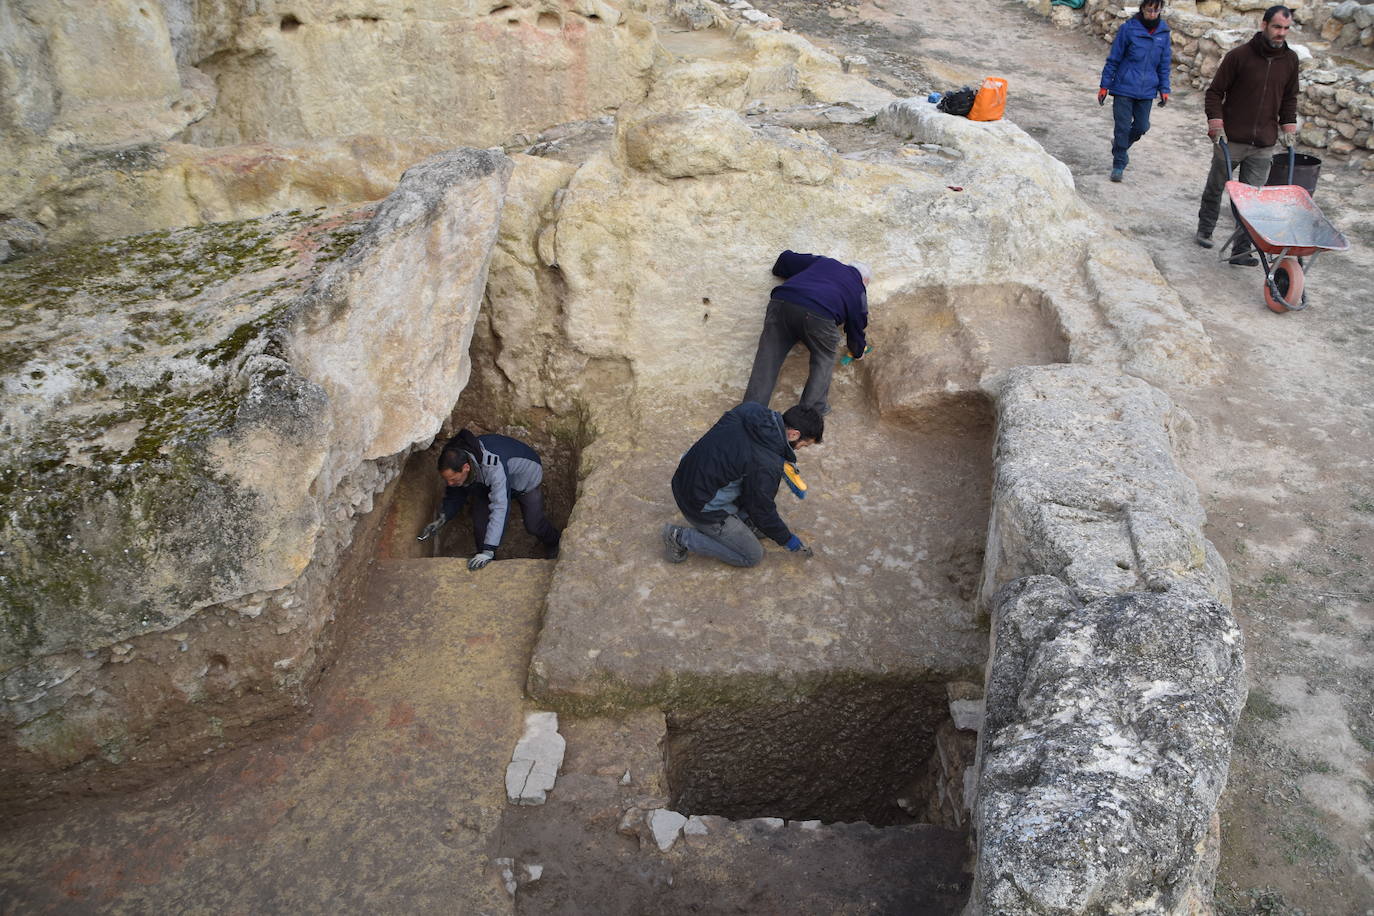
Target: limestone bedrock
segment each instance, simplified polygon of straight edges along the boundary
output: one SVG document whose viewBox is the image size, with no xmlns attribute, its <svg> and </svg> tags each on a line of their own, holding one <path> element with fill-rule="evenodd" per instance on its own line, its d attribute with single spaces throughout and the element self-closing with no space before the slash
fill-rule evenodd
<svg viewBox="0 0 1374 916">
<path fill-rule="evenodd" d="M 509 803 L 523 805 L 542 805 L 555 784 L 566 746 L 565 740 L 558 732 L 557 714 L 548 712 L 537 712 L 526 715 L 524 733 L 516 745 L 506 771 L 506 792 Z"/>
<path fill-rule="evenodd" d="M 1180 591 L 1230 606 L 1229 582 L 1224 562 L 1200 530 L 1205 518 L 1195 486 L 1176 464 L 1171 449 L 1171 432 L 1190 420 L 1176 410 L 1167 395 L 1138 379 L 1084 367 L 1028 368 L 1013 369 L 1000 383 L 997 393 L 998 434 L 992 516 L 981 590 L 988 600 L 1006 583 L 1024 575 L 1047 574 L 1061 577 L 1083 601 L 1132 591 Z"/>
<path fill-rule="evenodd" d="M 546 561 L 512 560 L 470 576 L 463 560 L 440 558 L 377 563 L 353 639 L 313 698 L 313 712 L 305 727 L 282 730 L 238 751 L 214 756 L 188 782 L 194 788 L 148 796 L 84 799 L 57 821 L 0 834 L 0 867 L 8 896 L 25 910 L 86 908 L 139 912 L 159 912 L 174 898 L 178 907 L 207 912 L 318 912 L 322 901 L 370 912 L 392 911 L 400 899 L 417 913 L 512 914 L 516 911 L 494 877 L 495 857 L 510 846 L 502 821 L 506 803 L 499 777 L 528 710 L 519 674 L 537 624 L 539 602 L 552 570 Z M 83 874 L 79 887 L 61 878 Z M 54 879 L 52 862 L 65 863 Z"/>
<path fill-rule="evenodd" d="M 484 361 L 523 402 L 563 409 L 584 396 L 601 437 L 583 453 L 584 478 L 531 672 L 531 689 L 554 704 L 655 702 L 693 692 L 693 678 L 820 677 L 839 672 L 957 679 L 984 656 L 966 585 L 979 568 L 987 514 L 992 387 L 1002 374 L 1025 362 L 1096 363 L 1107 380 L 1124 369 L 1177 384 L 1207 379 L 1216 366 L 1208 338 L 1156 274 L 1148 279 L 1156 296 L 1143 300 L 1117 285 L 1084 286 L 1068 280 L 1113 246 L 1131 247 L 1084 209 L 1065 170 L 1013 124 L 943 126 L 932 111 L 911 125 L 912 141 L 876 129 L 864 154 L 843 155 L 821 136 L 703 106 L 670 114 L 647 109 L 621 112 L 613 135 L 578 166 L 520 158 L 493 268 L 491 358 Z M 869 291 L 874 358 L 839 371 L 827 443 L 801 457 L 813 495 L 799 505 L 783 495 L 784 517 L 820 554 L 810 565 L 772 551 L 761 568 L 735 572 L 699 559 L 671 569 L 658 562 L 657 526 L 676 517 L 668 485 L 678 457 L 743 391 L 771 285 L 770 266 L 784 248 L 868 262 L 875 272 Z M 506 321 L 563 331 L 559 350 L 506 333 Z M 598 363 L 619 372 L 613 397 L 596 394 L 577 370 Z M 772 406 L 790 407 L 798 386 L 785 375 Z"/>
<path fill-rule="evenodd" d="M 1142 381 L 1086 367 L 1023 367 L 1007 373 L 996 389 L 998 431 L 983 596 L 992 616 L 992 645 L 978 755 L 974 817 L 976 883 L 967 913 L 1023 916 L 1094 912 L 1183 914 L 1208 911 L 1219 846 L 1216 810 L 1229 768 L 1231 737 L 1245 699 L 1243 642 L 1231 610 L 1226 569 L 1200 530 L 1205 519 L 1192 484 L 1176 467 L 1169 447 L 1171 400 Z"/>
<path fill-rule="evenodd" d="M 999 595 L 994 616 L 994 654 L 989 664 L 987 713 L 980 739 L 980 768 L 975 816 L 977 859 L 975 887 L 967 913 L 1019 916 L 1098 912 L 1185 914 L 1210 911 L 1218 847 L 1215 809 L 1226 781 L 1233 731 L 1245 699 L 1243 650 L 1240 630 L 1226 607 L 1175 591 L 1116 595 L 1084 604 L 1058 578 L 1038 575 L 1009 584 Z"/>
<path fill-rule="evenodd" d="M 412 448 L 428 446 L 469 376 L 468 343 L 481 297 L 511 162 L 499 153 L 460 149 L 431 158 L 410 169 L 394 194 L 374 209 L 355 214 L 295 214 L 153 235 L 33 257 L 6 267 L 0 279 L 8 330 L 3 333 L 3 462 L 0 466 L 0 575 L 4 581 L 0 654 L 6 701 L 3 735 L 25 750 L 4 756 L 20 768 L 69 765 L 97 751 L 117 760 L 188 703 L 210 738 L 215 699 L 241 698 L 247 689 L 291 703 L 319 671 L 313 662 L 321 630 L 335 612 L 326 590 L 354 528 Z M 247 646 L 222 624 L 225 610 L 262 633 Z"/>
<path fill-rule="evenodd" d="M 49 0 L 15 0 L 0 21 L 0 209 L 33 218 L 41 207 L 30 194 L 45 184 L 80 188 L 79 178 L 123 166 L 103 160 L 175 139 L 201 147 L 264 143 L 287 145 L 359 135 L 441 138 L 444 145 L 490 146 L 513 134 L 611 111 L 626 98 L 641 98 L 662 51 L 648 20 L 628 7 L 594 0 L 563 4 L 450 2 L 395 3 L 390 0 L 228 3 Z M 61 228 L 61 214 L 52 212 L 40 220 L 49 230 Z M 112 194 L 123 195 L 117 176 L 105 175 Z"/>
<path fill-rule="evenodd" d="M 511 204 L 520 222 L 505 222 L 493 269 L 494 361 L 525 404 L 565 405 L 580 383 L 576 373 L 591 360 L 622 364 L 639 403 L 653 403 L 661 393 L 742 392 L 771 285 L 770 266 L 785 248 L 869 263 L 875 272 L 869 295 L 876 344 L 910 331 L 922 339 L 898 344 L 920 356 L 943 345 L 965 348 L 967 359 L 952 384 L 974 392 L 982 375 L 1029 361 L 1074 361 L 1121 369 L 1161 384 L 1198 383 L 1211 377 L 1217 363 L 1204 330 L 1183 308 L 1143 253 L 1093 216 L 1077 196 L 1067 170 L 1012 124 L 946 126 L 924 116 L 900 136 L 873 129 L 870 150 L 844 155 L 817 133 L 787 128 L 718 107 L 680 111 L 622 110 L 613 136 L 570 171 L 567 163 L 520 158 Z M 1014 311 L 1016 324 L 1053 344 L 1021 351 L 953 327 L 981 322 L 990 329 L 999 313 Z M 567 359 L 506 330 L 507 315 L 525 329 L 558 327 Z M 964 289 L 957 305 L 943 308 L 944 329 L 930 321 L 931 299 L 946 287 Z M 1099 280 L 1096 264 L 1130 262 L 1140 266 L 1109 271 Z M 908 384 L 895 376 L 880 383 L 888 389 Z M 945 380 L 926 375 L 926 387 L 943 388 Z M 984 307 L 983 299 L 1006 301 L 1005 307 Z M 913 364 L 880 359 L 888 367 Z"/>
</svg>

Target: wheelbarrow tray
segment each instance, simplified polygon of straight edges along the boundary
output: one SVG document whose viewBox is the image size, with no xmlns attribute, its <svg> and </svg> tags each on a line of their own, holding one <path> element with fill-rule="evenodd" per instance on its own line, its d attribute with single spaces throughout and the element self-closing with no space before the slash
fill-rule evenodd
<svg viewBox="0 0 1374 916">
<path fill-rule="evenodd" d="M 1306 257 L 1321 251 L 1346 251 L 1349 247 L 1348 241 L 1322 214 L 1305 188 L 1297 185 L 1286 185 L 1255 187 L 1235 180 L 1226 182 L 1226 189 L 1235 213 L 1249 234 L 1256 247 L 1270 255 Z"/>
</svg>

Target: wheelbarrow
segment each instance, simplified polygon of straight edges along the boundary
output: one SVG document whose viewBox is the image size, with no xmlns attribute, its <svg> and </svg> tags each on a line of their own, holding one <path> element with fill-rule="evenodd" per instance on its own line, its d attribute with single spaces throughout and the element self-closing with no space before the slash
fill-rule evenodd
<svg viewBox="0 0 1374 916">
<path fill-rule="evenodd" d="M 1220 250 L 1219 258 L 1229 257 L 1233 245 L 1243 235 L 1249 238 L 1257 253 L 1264 276 L 1264 296 L 1267 307 L 1277 313 L 1306 309 L 1305 274 L 1322 251 L 1348 251 L 1349 242 L 1319 211 L 1307 189 L 1292 183 L 1295 154 L 1289 147 L 1288 184 L 1254 187 L 1239 181 L 1228 180 L 1225 186 L 1238 227 Z M 1225 137 L 1219 139 L 1230 176 L 1231 159 Z"/>
</svg>

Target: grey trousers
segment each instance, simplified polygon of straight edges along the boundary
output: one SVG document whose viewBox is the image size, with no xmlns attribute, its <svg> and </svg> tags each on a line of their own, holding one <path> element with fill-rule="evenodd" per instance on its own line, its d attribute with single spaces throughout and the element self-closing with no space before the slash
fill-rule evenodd
<svg viewBox="0 0 1374 916">
<path fill-rule="evenodd" d="M 545 547 L 556 547 L 560 542 L 560 534 L 547 519 L 544 512 L 544 501 L 541 487 L 537 487 L 524 493 L 512 494 L 512 502 L 519 502 L 525 530 L 538 539 Z M 485 536 L 490 514 L 489 498 L 487 494 L 474 492 L 472 499 L 472 519 L 475 542 L 480 550 Z M 508 506 L 507 523 L 509 523 L 509 512 L 512 507 Z M 504 540 L 504 527 L 501 535 Z"/>
<path fill-rule="evenodd" d="M 760 335 L 751 374 L 743 400 L 768 405 L 782 364 L 795 343 L 802 342 L 810 353 L 810 367 L 800 404 L 815 408 L 823 415 L 829 412 L 827 397 L 835 365 L 835 360 L 842 336 L 840 328 L 834 321 L 793 303 L 772 299 L 768 305 L 763 328 Z"/>
<path fill-rule="evenodd" d="M 1215 144 L 1211 166 L 1202 195 L 1198 216 L 1198 232 L 1210 237 L 1218 221 L 1221 198 L 1229 176 L 1220 144 Z M 1259 147 L 1241 143 L 1228 143 L 1233 168 L 1239 164 L 1239 180 L 1252 186 L 1261 187 L 1266 183 L 1272 162 L 1274 146 Z M 1247 251 L 1252 247 L 1248 237 L 1243 235 L 1233 247 L 1233 254 Z"/>
<path fill-rule="evenodd" d="M 754 567 L 763 560 L 764 549 L 757 538 L 740 518 L 731 514 L 722 521 L 709 521 L 685 516 L 691 527 L 682 529 L 678 536 L 679 542 L 691 552 L 709 556 L 738 567 Z"/>
</svg>

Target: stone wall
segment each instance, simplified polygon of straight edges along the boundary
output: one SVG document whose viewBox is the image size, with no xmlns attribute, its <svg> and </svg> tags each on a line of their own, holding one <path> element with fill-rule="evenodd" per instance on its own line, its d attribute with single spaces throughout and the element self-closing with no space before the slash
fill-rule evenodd
<svg viewBox="0 0 1374 916">
<path fill-rule="evenodd" d="M 992 617 L 992 641 L 979 743 L 973 822 L 977 855 L 975 886 L 967 913 L 1025 916 L 1091 912 L 1188 914 L 1209 911 L 1217 854 L 1216 808 L 1225 784 L 1234 727 L 1245 699 L 1242 635 L 1231 613 L 1225 567 L 1200 531 L 1203 515 L 1193 486 L 1173 463 L 1169 436 L 1185 422 L 1162 393 L 1137 379 L 1074 366 L 1015 369 L 996 385 L 999 423 L 993 503 L 983 594 Z"/>
<path fill-rule="evenodd" d="M 1374 170 L 1374 161 L 1365 154 L 1374 147 L 1374 4 L 1359 5 L 1350 0 L 1340 4 L 1319 3 L 1295 9 L 1299 26 L 1288 39 L 1302 62 L 1299 102 L 1300 141 L 1304 146 L 1340 157 L 1361 156 L 1363 168 Z M 1261 13 L 1268 5 L 1223 8 L 1217 3 L 1171 3 L 1165 15 L 1173 33 L 1174 84 L 1206 88 L 1226 52 L 1250 39 L 1259 27 Z M 1027 0 L 1027 6 L 1069 28 L 1082 28 L 1110 42 L 1122 22 L 1135 12 L 1136 5 L 1124 5 L 1118 0 L 1089 0 L 1081 10 L 1050 6 L 1049 0 Z"/>
</svg>

